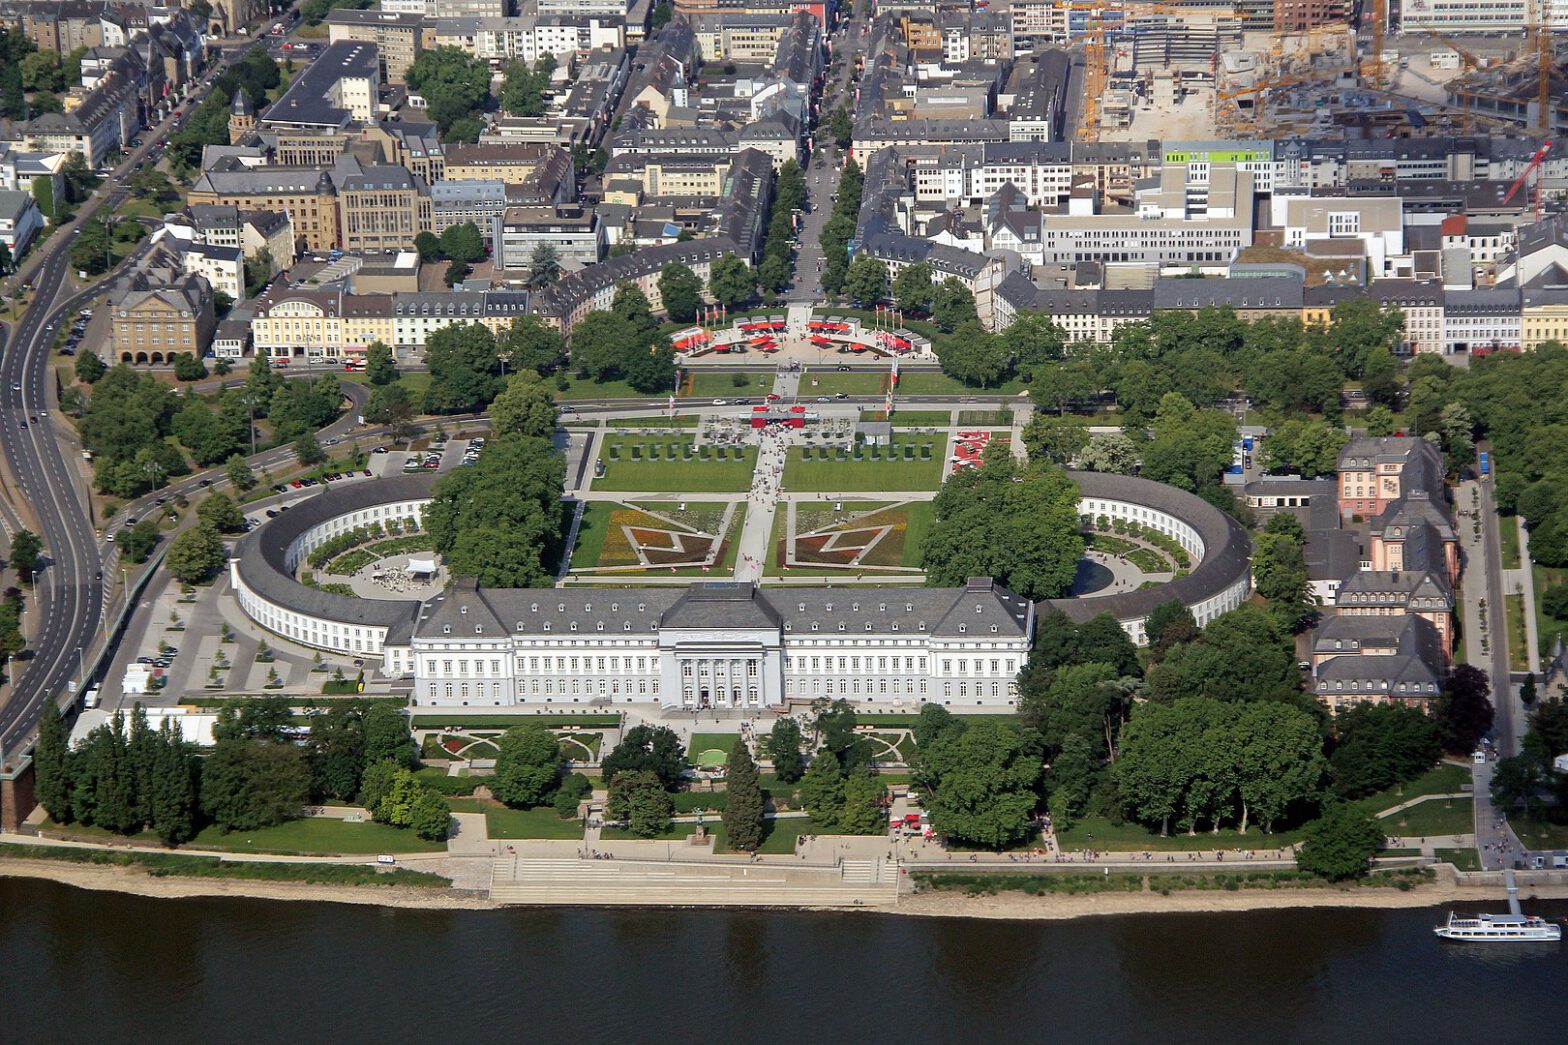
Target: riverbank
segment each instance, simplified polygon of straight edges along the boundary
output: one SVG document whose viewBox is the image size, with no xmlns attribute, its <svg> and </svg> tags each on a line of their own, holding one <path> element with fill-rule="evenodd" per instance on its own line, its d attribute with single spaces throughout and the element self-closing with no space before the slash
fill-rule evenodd
<svg viewBox="0 0 1568 1045">
<path fill-rule="evenodd" d="M 77 863 L 50 859 L 4 858 L 0 860 L 0 877 L 43 879 L 87 890 L 122 893 L 156 899 L 178 899 L 198 897 L 244 898 L 353 904 L 416 909 L 495 909 L 499 906 L 481 897 L 465 896 L 446 889 L 388 885 L 331 885 L 297 882 L 154 875 L 145 866 Z"/>
<path fill-rule="evenodd" d="M 956 891 L 926 891 L 904 896 L 895 907 L 864 907 L 861 912 L 922 917 L 1052 921 L 1129 914 L 1241 912 L 1272 909 L 1327 908 L 1406 909 L 1502 899 L 1489 890 L 1460 887 L 1448 881 L 1434 881 L 1402 889 L 1365 886 L 1235 890 L 1191 889 L 1162 893 L 1133 891 L 1035 896 L 1020 892 L 973 895 Z M 141 866 L 89 864 L 44 859 L 0 858 L 0 876 L 42 879 L 83 889 L 171 900 L 190 898 L 242 898 L 435 910 L 499 910 L 506 906 L 483 897 L 434 888 L 368 885 L 353 886 L 242 879 L 212 879 L 153 874 Z M 1523 889 L 1523 899 L 1568 899 L 1568 887 L 1537 887 Z M 804 907 L 809 910 L 845 910 Z"/>
<path fill-rule="evenodd" d="M 1362 886 L 1279 889 L 1204 890 L 1196 889 L 1173 891 L 1167 895 L 1156 892 L 1113 892 L 1035 896 L 1020 892 L 971 895 L 964 892 L 932 890 L 902 898 L 895 913 L 912 916 L 1001 920 L 1062 920 L 1109 915 L 1240 912 L 1271 909 L 1330 908 L 1397 909 L 1424 908 L 1456 903 L 1493 902 L 1498 909 L 1505 908 L 1501 891 L 1462 887 L 1442 879 L 1404 889 Z M 1568 899 L 1568 887 L 1521 887 L 1521 899 Z"/>
</svg>

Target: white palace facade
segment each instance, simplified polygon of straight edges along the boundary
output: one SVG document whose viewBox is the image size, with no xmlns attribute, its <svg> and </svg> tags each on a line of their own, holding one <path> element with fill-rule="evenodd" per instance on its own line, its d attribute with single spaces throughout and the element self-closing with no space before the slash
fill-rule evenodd
<svg viewBox="0 0 1568 1045">
<path fill-rule="evenodd" d="M 414 701 L 417 706 L 658 704 L 666 708 L 754 709 L 825 698 L 877 704 L 938 702 L 956 707 L 1007 708 L 1016 703 L 1016 677 L 1028 653 L 1034 618 L 1034 604 L 982 577 L 961 588 L 764 589 L 745 583 L 701 583 L 682 588 L 573 589 L 482 589 L 463 581 L 422 605 L 408 651 L 415 679 Z"/>
</svg>

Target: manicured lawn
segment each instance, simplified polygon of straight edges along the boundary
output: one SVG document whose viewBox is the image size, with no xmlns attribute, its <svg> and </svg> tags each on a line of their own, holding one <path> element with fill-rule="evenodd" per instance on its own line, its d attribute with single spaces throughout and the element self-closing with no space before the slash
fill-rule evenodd
<svg viewBox="0 0 1568 1045">
<path fill-rule="evenodd" d="M 1538 818 L 1510 817 L 1510 823 L 1521 840 L 1528 848 L 1540 850 L 1557 850 L 1568 849 L 1568 824 L 1561 824 Z"/>
<path fill-rule="evenodd" d="M 356 854 L 445 851 L 445 843 L 424 841 L 410 830 L 372 822 L 354 823 L 334 819 L 312 818 L 292 821 L 273 827 L 224 834 L 215 827 L 206 828 L 189 844 L 189 848 L 205 848 L 244 852 L 269 852 L 299 854 Z"/>
<path fill-rule="evenodd" d="M 608 420 L 607 425 L 610 429 L 635 428 L 633 429 L 653 428 L 697 427 L 701 419 L 695 415 L 677 415 L 672 417 L 668 416 L 647 416 L 627 418 L 613 418 Z"/>
<path fill-rule="evenodd" d="M 1429 794 L 1457 794 L 1466 790 L 1472 782 L 1472 773 L 1468 766 L 1444 762 L 1434 767 L 1413 781 L 1357 800 L 1353 803 L 1366 814 L 1374 817 L 1386 810 L 1420 795 Z"/>
<path fill-rule="evenodd" d="M 603 545 L 608 532 L 611 517 L 617 505 L 613 503 L 591 501 L 585 503 L 577 535 L 577 541 L 572 553 L 572 564 L 579 569 L 599 565 Z"/>
<path fill-rule="evenodd" d="M 549 805 L 528 809 L 513 809 L 484 801 L 460 798 L 450 800 L 454 812 L 481 812 L 485 814 L 488 836 L 495 838 L 579 839 L 583 836 L 583 825 L 580 819 L 561 819 Z"/>
<path fill-rule="evenodd" d="M 1380 820 L 1380 824 L 1388 834 L 1405 836 L 1454 835 L 1474 833 L 1474 799 L 1443 799 L 1433 798 Z"/>
<path fill-rule="evenodd" d="M 774 367 L 769 367 L 739 374 L 745 381 L 738 386 L 735 382 L 736 372 L 724 372 L 693 367 L 687 382 L 681 390 L 685 396 L 701 398 L 722 398 L 731 399 L 738 397 L 760 399 L 772 391 L 774 380 Z"/>
<path fill-rule="evenodd" d="M 723 543 L 713 569 L 731 571 L 738 555 L 738 539 L 744 526 L 746 506 L 738 503 L 727 527 L 721 534 L 719 529 L 728 505 L 722 502 L 687 501 L 684 512 L 674 504 L 594 501 L 586 503 L 572 559 L 573 570 L 588 570 L 597 567 L 638 567 L 640 563 L 623 526 L 646 526 L 659 529 L 671 528 L 681 532 L 684 525 L 702 533 L 715 533 Z M 701 546 L 691 545 L 684 562 L 697 562 L 709 548 L 705 541 Z M 677 567 L 678 575 L 703 573 L 699 566 Z M 660 575 L 668 573 L 668 565 L 652 567 Z M 656 537 L 653 542 L 662 549 L 664 539 Z"/>
<path fill-rule="evenodd" d="M 1500 516 L 1498 521 L 1502 564 L 1503 569 L 1517 568 L 1520 564 L 1520 545 L 1516 518 L 1512 516 Z"/>
<path fill-rule="evenodd" d="M 793 491 L 885 491 L 934 490 L 940 486 L 943 465 L 947 452 L 946 436 L 925 436 L 894 433 L 890 447 L 881 448 L 881 458 L 871 459 L 869 449 L 863 449 L 861 459 L 829 457 L 822 460 L 817 449 L 810 460 L 805 459 L 806 447 L 790 448 L 784 476 L 784 488 Z M 904 446 L 915 446 L 915 460 L 904 460 Z M 920 447 L 930 445 L 931 458 L 920 460 Z M 895 451 L 897 456 L 890 459 L 889 450 Z"/>
<path fill-rule="evenodd" d="M 734 448 L 725 448 L 725 460 L 686 458 L 685 449 L 692 441 L 678 438 L 627 436 L 616 435 L 605 438 L 599 460 L 605 464 L 605 477 L 593 480 L 593 490 L 723 492 L 744 492 L 751 486 L 757 452 L 754 447 L 742 447 L 742 457 L 736 460 Z M 649 459 L 651 447 L 658 447 L 659 459 Z M 611 447 L 616 448 L 618 459 L 611 459 Z M 638 458 L 632 459 L 632 448 L 637 448 Z"/>
<path fill-rule="evenodd" d="M 952 423 L 951 412 L 943 411 L 900 410 L 896 407 L 891 421 L 895 428 L 908 427 L 946 426 Z M 881 411 L 877 411 L 873 414 L 881 415 Z M 865 419 L 875 419 L 873 416 Z"/>
<path fill-rule="evenodd" d="M 1477 871 L 1482 869 L 1478 854 L 1474 848 L 1462 849 L 1439 848 L 1434 850 L 1434 855 L 1440 860 L 1453 864 L 1459 871 Z"/>
<path fill-rule="evenodd" d="M 1528 667 L 1528 635 L 1526 629 L 1524 595 L 1504 595 L 1510 667 L 1514 671 L 1526 671 Z"/>
<path fill-rule="evenodd" d="M 421 840 L 412 831 L 370 821 L 355 823 L 334 819 L 311 818 L 290 821 L 271 827 L 225 833 L 213 826 L 207 827 L 182 848 L 298 855 L 366 854 L 444 851 L 445 844 Z M 48 820 L 44 826 L 53 835 L 66 835 L 92 841 L 114 841 L 153 846 L 161 845 L 155 833 L 144 832 L 128 837 L 97 828 L 76 824 L 63 827 Z"/>
<path fill-rule="evenodd" d="M 799 398 L 808 400 L 820 395 L 833 395 L 840 392 L 858 396 L 881 395 L 885 393 L 889 376 L 887 371 L 873 372 L 838 372 L 830 370 L 809 370 L 799 379 Z"/>
<path fill-rule="evenodd" d="M 695 765 L 700 765 L 706 768 L 713 768 L 724 763 L 738 741 L 738 734 L 712 734 L 694 733 L 688 748 L 688 759 Z M 715 751 L 723 752 L 724 758 L 720 759 L 708 753 Z"/>
<path fill-rule="evenodd" d="M 609 381 L 601 383 L 574 376 L 568 376 L 566 390 L 556 390 L 556 399 L 562 401 L 588 399 L 644 399 L 649 398 L 647 394 L 634 389 L 623 381 Z"/>
<path fill-rule="evenodd" d="M 1233 829 L 1225 829 L 1216 833 L 1206 830 L 1190 835 L 1173 827 L 1171 836 L 1161 838 L 1157 830 L 1151 831 L 1134 822 L 1115 824 L 1105 818 L 1086 817 L 1066 831 L 1057 831 L 1058 844 L 1065 850 L 1093 849 L 1110 852 L 1153 850 L 1165 851 L 1228 850 L 1236 847 L 1269 850 L 1292 844 L 1299 840 L 1300 830 L 1285 831 L 1267 834 L 1252 825 L 1244 835 Z"/>
<path fill-rule="evenodd" d="M 895 395 L 935 395 L 1001 397 L 1006 396 L 1016 396 L 1026 388 L 1019 379 L 1013 378 L 997 386 L 985 388 L 969 386 L 938 371 L 903 371 Z"/>
<path fill-rule="evenodd" d="M 1554 585 L 1568 583 L 1568 568 L 1553 568 L 1532 564 L 1533 584 L 1536 601 L 1537 625 L 1539 646 L 1542 651 L 1550 651 L 1558 634 L 1568 634 L 1568 619 L 1554 618 L 1542 609 L 1541 600 L 1547 588 Z"/>
</svg>

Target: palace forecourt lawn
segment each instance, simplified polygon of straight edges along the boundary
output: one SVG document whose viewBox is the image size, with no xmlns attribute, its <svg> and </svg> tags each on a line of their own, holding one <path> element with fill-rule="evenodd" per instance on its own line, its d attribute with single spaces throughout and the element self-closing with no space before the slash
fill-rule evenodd
<svg viewBox="0 0 1568 1045">
<path fill-rule="evenodd" d="M 785 489 L 791 492 L 814 491 L 825 492 L 908 491 L 936 490 L 940 486 L 947 445 L 945 436 L 893 434 L 890 447 L 859 447 L 853 452 L 821 447 L 790 447 L 783 480 Z"/>
<path fill-rule="evenodd" d="M 751 487 L 757 452 L 755 447 L 705 447 L 709 456 L 703 457 L 701 449 L 689 455 L 693 440 L 676 437 L 616 435 L 604 439 L 599 460 L 605 466 L 605 476 L 593 480 L 594 491 L 687 492 L 744 492 Z"/>
</svg>

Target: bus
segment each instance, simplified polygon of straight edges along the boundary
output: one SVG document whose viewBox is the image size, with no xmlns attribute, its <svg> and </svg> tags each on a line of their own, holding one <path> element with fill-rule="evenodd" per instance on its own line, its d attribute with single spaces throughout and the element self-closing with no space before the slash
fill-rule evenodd
<svg viewBox="0 0 1568 1045">
<path fill-rule="evenodd" d="M 1489 453 L 1484 451 L 1479 453 L 1479 468 L 1481 479 L 1489 478 L 1491 470 Z"/>
</svg>

